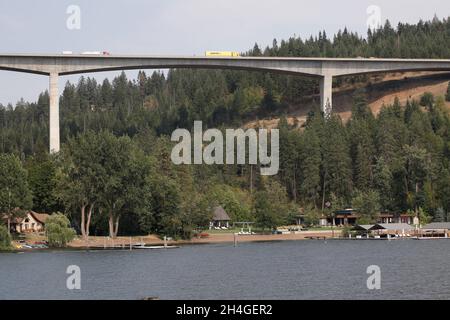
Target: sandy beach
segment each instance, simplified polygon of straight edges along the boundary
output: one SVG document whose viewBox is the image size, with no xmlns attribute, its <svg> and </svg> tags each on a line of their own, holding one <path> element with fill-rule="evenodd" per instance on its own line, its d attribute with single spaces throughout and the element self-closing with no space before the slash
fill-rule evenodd
<svg viewBox="0 0 450 320">
<path fill-rule="evenodd" d="M 77 248 L 85 247 L 98 248 L 125 247 L 130 245 L 134 245 L 144 243 L 147 245 L 164 245 L 164 240 L 154 235 L 148 235 L 150 236 L 134 237 L 118 237 L 114 239 L 107 237 L 102 237 L 90 236 L 88 242 L 81 238 L 77 238 L 70 243 L 68 247 Z M 271 234 L 237 235 L 237 242 L 279 241 L 291 240 L 302 240 L 314 238 L 329 238 L 333 237 L 332 231 L 328 230 L 322 231 L 305 231 L 287 234 Z M 205 238 L 197 238 L 195 237 L 190 240 L 173 240 L 167 241 L 168 245 L 208 244 L 209 243 L 234 243 L 234 233 L 213 233 Z M 340 232 L 339 230 L 334 230 L 334 236 L 338 236 Z"/>
</svg>

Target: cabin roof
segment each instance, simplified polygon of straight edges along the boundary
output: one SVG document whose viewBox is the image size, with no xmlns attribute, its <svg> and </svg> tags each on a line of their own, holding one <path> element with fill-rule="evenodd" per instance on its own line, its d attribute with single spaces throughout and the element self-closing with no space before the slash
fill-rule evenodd
<svg viewBox="0 0 450 320">
<path fill-rule="evenodd" d="M 47 219 L 49 215 L 44 213 L 38 213 L 33 211 L 29 211 L 29 214 L 37 221 L 43 224 L 45 224 L 45 222 Z"/>
<path fill-rule="evenodd" d="M 226 212 L 222 206 L 218 206 L 213 209 L 213 221 L 227 221 L 231 220 L 229 216 Z"/>
<path fill-rule="evenodd" d="M 28 211 L 27 210 L 24 217 L 13 217 L 11 220 L 12 223 L 21 223 L 27 216 L 28 215 L 32 216 L 33 219 L 42 224 L 45 224 L 45 222 L 49 215 L 45 213 L 38 213 L 31 210 Z M 2 218 L 5 220 L 7 220 L 7 216 L 6 214 L 2 214 Z"/>
</svg>

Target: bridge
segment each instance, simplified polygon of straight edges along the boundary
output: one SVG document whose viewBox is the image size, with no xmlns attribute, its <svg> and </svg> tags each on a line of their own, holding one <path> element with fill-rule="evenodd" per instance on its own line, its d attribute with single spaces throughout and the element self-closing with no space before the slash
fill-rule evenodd
<svg viewBox="0 0 450 320">
<path fill-rule="evenodd" d="M 332 104 L 332 77 L 374 73 L 421 71 L 450 71 L 450 59 L 391 59 L 369 58 L 315 58 L 293 57 L 222 57 L 176 56 L 107 55 L 21 54 L 0 54 L 0 70 L 5 70 L 30 73 L 49 76 L 50 116 L 49 126 L 50 130 L 49 136 L 50 152 L 59 152 L 60 146 L 58 76 L 95 72 L 121 70 L 144 69 L 189 68 L 229 69 L 270 72 L 317 77 L 320 82 L 320 105 L 326 115 L 331 114 Z"/>
</svg>

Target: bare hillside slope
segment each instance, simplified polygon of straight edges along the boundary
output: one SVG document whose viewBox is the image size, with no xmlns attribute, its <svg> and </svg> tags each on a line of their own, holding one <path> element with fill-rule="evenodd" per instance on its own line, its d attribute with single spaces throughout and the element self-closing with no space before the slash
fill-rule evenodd
<svg viewBox="0 0 450 320">
<path fill-rule="evenodd" d="M 403 106 L 407 100 L 419 100 L 423 93 L 430 92 L 436 96 L 445 96 L 450 77 L 449 73 L 418 73 L 391 74 L 383 77 L 373 75 L 367 83 L 362 83 L 352 86 L 342 87 L 333 91 L 333 112 L 338 113 L 345 122 L 350 118 L 351 114 L 353 95 L 356 89 L 362 87 L 366 87 L 369 106 L 374 114 L 378 114 L 382 106 L 392 104 L 397 96 Z M 304 103 L 294 106 L 290 106 L 286 116 L 289 124 L 294 124 L 300 127 L 305 122 L 307 113 L 311 110 L 313 103 L 319 99 L 317 96 L 304 98 Z M 245 127 L 259 127 L 272 128 L 276 127 L 279 121 L 279 116 L 265 119 L 255 120 L 246 123 Z M 446 106 L 450 111 L 450 102 L 446 102 Z"/>
</svg>

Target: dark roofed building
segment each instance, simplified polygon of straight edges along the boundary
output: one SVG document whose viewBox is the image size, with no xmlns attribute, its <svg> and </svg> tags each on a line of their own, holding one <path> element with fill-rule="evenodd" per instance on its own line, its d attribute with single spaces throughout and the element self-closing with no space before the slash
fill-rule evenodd
<svg viewBox="0 0 450 320">
<path fill-rule="evenodd" d="M 415 225 L 419 224 L 418 218 L 412 213 L 407 213 L 397 214 L 386 212 L 381 212 L 380 214 L 377 222 L 384 224 L 391 223 L 398 223 L 415 224 Z"/>
<path fill-rule="evenodd" d="M 320 225 L 324 226 L 329 225 L 351 225 L 353 226 L 357 224 L 359 216 L 358 212 L 355 209 L 350 208 L 334 211 L 332 216 L 323 216 L 320 221 Z M 417 225 L 419 224 L 418 218 L 414 214 L 406 213 L 399 214 L 384 212 L 380 212 L 376 222 L 382 224 L 395 224 L 401 223 Z"/>
<path fill-rule="evenodd" d="M 230 220 L 231 220 L 229 216 L 222 206 L 218 206 L 213 209 L 213 217 L 211 222 L 210 223 L 210 229 L 213 228 L 228 228 Z"/>
</svg>

